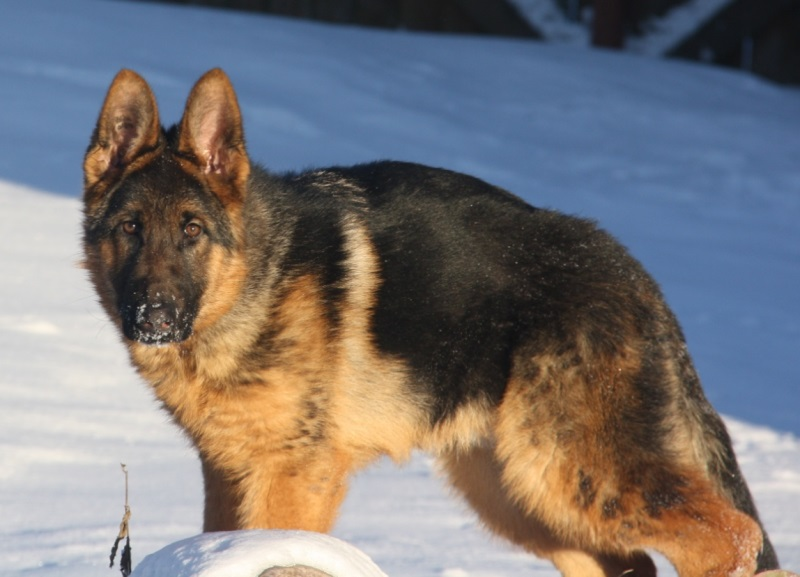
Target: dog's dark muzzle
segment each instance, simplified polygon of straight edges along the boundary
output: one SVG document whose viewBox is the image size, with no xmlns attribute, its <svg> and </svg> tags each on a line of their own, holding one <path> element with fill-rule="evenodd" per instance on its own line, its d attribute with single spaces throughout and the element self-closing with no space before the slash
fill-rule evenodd
<svg viewBox="0 0 800 577">
<path fill-rule="evenodd" d="M 162 301 L 157 301 L 150 303 L 145 303 L 133 306 L 126 306 L 122 312 L 123 322 L 123 330 L 127 338 L 146 344 L 158 345 L 183 341 L 191 335 L 192 315 L 179 309 L 174 303 Z"/>
</svg>

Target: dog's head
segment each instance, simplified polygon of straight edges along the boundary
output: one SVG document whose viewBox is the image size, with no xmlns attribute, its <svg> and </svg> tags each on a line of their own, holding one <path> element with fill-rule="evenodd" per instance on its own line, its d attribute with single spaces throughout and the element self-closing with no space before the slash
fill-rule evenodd
<svg viewBox="0 0 800 577">
<path fill-rule="evenodd" d="M 150 345 L 184 341 L 204 323 L 211 323 L 231 306 L 244 273 L 241 209 L 246 195 L 250 166 L 244 143 L 240 110 L 231 83 L 220 69 L 206 72 L 190 93 L 182 120 L 167 132 L 160 124 L 156 101 L 148 84 L 137 73 L 124 69 L 112 81 L 84 160 L 84 237 L 85 263 L 105 309 L 128 340 Z"/>
</svg>

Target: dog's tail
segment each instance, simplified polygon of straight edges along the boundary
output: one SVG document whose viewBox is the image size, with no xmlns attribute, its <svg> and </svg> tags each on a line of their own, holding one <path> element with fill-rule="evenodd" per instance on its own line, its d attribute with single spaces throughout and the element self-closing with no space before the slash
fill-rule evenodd
<svg viewBox="0 0 800 577">
<path fill-rule="evenodd" d="M 706 398 L 701 388 L 698 376 L 687 354 L 684 354 L 681 370 L 684 385 L 688 387 L 690 397 L 694 399 L 693 408 L 698 412 L 694 415 L 700 425 L 702 452 L 705 456 L 707 470 L 722 494 L 740 511 L 755 520 L 761 528 L 763 537 L 763 545 L 757 559 L 757 568 L 759 572 L 769 569 L 778 569 L 777 555 L 760 519 L 752 496 L 737 461 L 730 436 L 723 421 Z"/>
<path fill-rule="evenodd" d="M 753 498 L 741 472 L 732 447 L 732 443 L 726 427 L 719 416 L 713 412 L 706 416 L 708 430 L 713 431 L 717 441 L 721 449 L 709 463 L 711 473 L 738 510 L 746 514 L 758 522 L 762 529 L 763 541 L 762 549 L 757 558 L 757 571 L 779 568 L 776 552 L 759 517 Z"/>
</svg>

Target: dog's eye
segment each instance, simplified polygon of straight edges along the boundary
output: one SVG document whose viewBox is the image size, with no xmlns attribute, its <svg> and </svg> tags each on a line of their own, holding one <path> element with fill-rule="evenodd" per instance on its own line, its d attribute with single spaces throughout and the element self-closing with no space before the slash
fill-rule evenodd
<svg viewBox="0 0 800 577">
<path fill-rule="evenodd" d="M 184 234 L 189 238 L 194 238 L 200 235 L 203 229 L 200 225 L 194 222 L 189 222 L 184 228 Z"/>
<path fill-rule="evenodd" d="M 124 233 L 128 235 L 133 235 L 139 232 L 141 228 L 140 224 L 134 221 L 126 221 L 122 223 L 121 228 Z"/>
</svg>

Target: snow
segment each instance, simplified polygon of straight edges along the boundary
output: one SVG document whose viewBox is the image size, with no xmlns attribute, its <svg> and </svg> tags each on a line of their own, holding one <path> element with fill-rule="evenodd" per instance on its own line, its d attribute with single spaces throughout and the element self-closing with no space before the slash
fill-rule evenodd
<svg viewBox="0 0 800 577">
<path fill-rule="evenodd" d="M 172 544 L 146 558 L 134 572 L 132 577 L 258 577 L 267 568 L 280 567 L 308 566 L 323 571 L 333 577 L 387 577 L 366 555 L 351 545 L 331 536 L 295 531 L 250 531 L 208 533 Z"/>
<path fill-rule="evenodd" d="M 596 218 L 634 251 L 656 277 L 682 323 L 709 398 L 727 418 L 741 462 L 777 551 L 786 568 L 800 569 L 800 403 L 798 357 L 800 350 L 800 93 L 770 85 L 751 76 L 694 65 L 531 42 L 376 31 L 184 7 L 104 0 L 4 0 L 0 20 L 0 231 L 0 262 L 0 568 L 8 577 L 109 575 L 108 554 L 123 512 L 124 482 L 118 463 L 125 462 L 130 473 L 131 535 L 134 569 L 147 554 L 201 532 L 202 491 L 199 464 L 188 445 L 129 366 L 115 330 L 102 313 L 79 262 L 81 160 L 108 84 L 121 67 L 134 68 L 152 83 L 165 122 L 177 121 L 190 86 L 207 68 L 223 66 L 238 89 L 251 155 L 276 171 L 393 157 L 466 171 L 514 191 L 536 204 Z M 391 577 L 496 577 L 515 574 L 555 576 L 552 567 L 487 535 L 466 507 L 449 497 L 429 458 L 418 453 L 402 469 L 382 461 L 356 478 L 333 535 L 360 548 Z"/>
<path fill-rule="evenodd" d="M 579 46 L 588 47 L 590 42 L 590 14 L 580 13 L 580 20 L 570 20 L 554 0 L 512 0 L 519 13 L 538 30 L 546 41 Z"/>
<path fill-rule="evenodd" d="M 689 35 L 729 4 L 731 0 L 693 0 L 684 4 L 674 7 L 662 17 L 649 22 L 644 34 L 638 38 L 631 38 L 628 48 L 632 51 L 642 54 L 657 56 L 667 54 L 669 50 L 675 47 Z"/>
<path fill-rule="evenodd" d="M 638 35 L 630 35 L 626 38 L 625 50 L 635 54 L 650 56 L 662 56 L 666 54 L 700 26 L 729 4 L 731 0 L 690 0 L 685 3 L 674 7 L 661 16 L 654 17 L 642 23 L 642 33 Z M 586 10 L 581 14 L 579 22 L 569 19 L 553 0 L 511 0 L 519 12 L 539 31 L 547 42 L 584 47 L 590 47 L 592 10 Z"/>
</svg>

